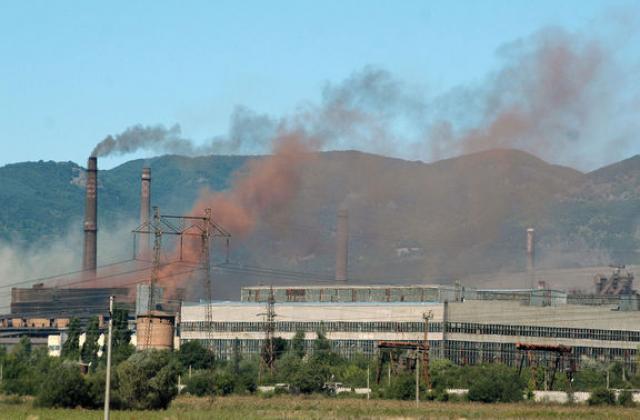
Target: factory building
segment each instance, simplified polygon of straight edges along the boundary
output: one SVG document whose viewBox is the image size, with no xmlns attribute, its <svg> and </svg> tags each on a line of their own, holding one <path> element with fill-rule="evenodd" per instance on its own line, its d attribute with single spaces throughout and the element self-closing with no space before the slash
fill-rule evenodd
<svg viewBox="0 0 640 420">
<path fill-rule="evenodd" d="M 431 358 L 447 358 L 459 364 L 473 364 L 485 362 L 499 362 L 515 365 L 520 357 L 516 343 L 564 345 L 572 347 L 571 360 L 578 367 L 586 358 L 622 362 L 629 371 L 635 371 L 637 354 L 640 343 L 640 311 L 622 312 L 614 305 L 605 306 L 569 305 L 546 306 L 524 305 L 519 301 L 499 300 L 466 300 L 454 302 L 296 302 L 276 303 L 273 324 L 276 337 L 291 339 L 297 331 L 305 331 L 308 349 L 319 331 L 323 331 L 331 342 L 334 350 L 348 357 L 358 353 L 373 357 L 379 341 L 405 341 L 421 343 L 424 338 L 425 314 L 430 313 L 432 317 L 427 325 Z M 200 340 L 205 344 L 209 337 L 217 357 L 230 358 L 237 339 L 243 353 L 258 353 L 264 340 L 267 323 L 264 316 L 265 303 L 246 302 L 220 302 L 212 304 L 212 322 L 210 326 L 205 322 L 205 304 L 183 304 L 181 311 L 181 341 Z"/>
<path fill-rule="evenodd" d="M 568 303 L 568 294 L 563 291 L 547 289 L 481 289 L 467 288 L 457 285 L 356 285 L 342 286 L 299 286 L 271 287 L 259 286 L 241 288 L 241 302 L 266 302 L 272 293 L 275 302 L 384 302 L 459 302 L 467 300 L 485 300 L 514 301 L 533 306 L 554 306 Z M 610 301 L 606 303 L 618 303 L 617 296 L 615 302 Z"/>
</svg>

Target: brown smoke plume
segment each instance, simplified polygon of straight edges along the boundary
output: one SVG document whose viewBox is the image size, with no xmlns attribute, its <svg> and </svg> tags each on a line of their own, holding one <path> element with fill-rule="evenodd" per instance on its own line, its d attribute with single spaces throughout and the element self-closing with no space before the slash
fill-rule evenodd
<svg viewBox="0 0 640 420">
<path fill-rule="evenodd" d="M 273 140 L 273 154 L 263 158 L 250 161 L 244 171 L 237 175 L 230 190 L 223 192 L 202 191 L 190 213 L 196 215 L 202 215 L 207 208 L 212 209 L 213 220 L 237 237 L 249 234 L 260 219 L 285 209 L 296 195 L 299 189 L 301 172 L 313 157 L 313 151 L 317 149 L 318 142 L 316 138 L 308 136 L 301 130 L 283 131 Z M 160 282 L 169 292 L 192 276 L 183 276 L 175 278 L 171 275 L 184 267 L 168 265 L 161 271 L 160 278 L 169 278 L 169 281 Z M 199 261 L 202 244 L 197 240 L 183 242 L 183 258 L 188 261 Z"/>
<path fill-rule="evenodd" d="M 627 129 L 623 125 L 621 86 L 625 82 L 619 77 L 614 49 L 601 40 L 548 27 L 527 39 L 507 45 L 499 51 L 504 63 L 503 69 L 491 76 L 483 88 L 460 91 L 446 100 L 465 111 L 469 122 L 460 124 L 449 118 L 443 118 L 431 125 L 428 131 L 432 156 L 436 158 L 497 148 L 512 148 L 524 150 L 550 161 L 591 166 L 593 162 L 602 163 L 599 158 L 594 159 L 597 150 L 605 149 Z"/>
</svg>

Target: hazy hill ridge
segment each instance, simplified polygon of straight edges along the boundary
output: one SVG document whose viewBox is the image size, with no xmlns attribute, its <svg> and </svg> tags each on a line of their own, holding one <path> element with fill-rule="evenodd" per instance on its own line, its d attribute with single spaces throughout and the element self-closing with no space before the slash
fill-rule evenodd
<svg viewBox="0 0 640 420">
<path fill-rule="evenodd" d="M 527 153 L 514 150 L 492 150 L 426 164 L 351 151 L 323 152 L 305 168 L 299 194 L 283 214 L 266 215 L 254 235 L 236 241 L 235 256 L 243 262 L 330 273 L 333 266 L 333 233 L 336 209 L 344 202 L 350 209 L 352 273 L 361 277 L 420 279 L 428 277 L 448 278 L 471 272 L 521 268 L 524 264 L 523 243 L 524 227 L 535 226 L 539 233 L 539 258 L 542 265 L 566 267 L 579 264 L 587 258 L 618 260 L 629 263 L 638 261 L 640 214 L 640 155 L 585 174 L 567 167 L 553 165 Z M 14 244 L 31 243 L 38 238 L 55 237 L 70 229 L 80 230 L 84 204 L 83 169 L 74 162 L 39 162 L 13 163 L 0 168 L 0 236 Z M 118 220 L 135 220 L 138 213 L 139 178 L 142 166 L 151 165 L 153 202 L 167 212 L 183 212 L 189 209 L 201 188 L 228 189 L 234 173 L 242 168 L 248 159 L 260 159 L 246 156 L 210 156 L 191 158 L 176 156 L 163 156 L 147 160 L 134 160 L 100 173 L 100 224 L 103 229 Z"/>
</svg>

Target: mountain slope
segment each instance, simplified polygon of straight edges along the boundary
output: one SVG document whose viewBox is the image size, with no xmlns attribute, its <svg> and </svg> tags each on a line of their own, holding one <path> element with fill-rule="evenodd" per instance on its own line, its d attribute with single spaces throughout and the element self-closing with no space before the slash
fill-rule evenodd
<svg viewBox="0 0 640 420">
<path fill-rule="evenodd" d="M 638 157 L 586 174 L 565 167 L 549 164 L 527 153 L 513 150 L 492 150 L 428 164 L 389 158 L 353 151 L 321 152 L 306 165 L 300 180 L 301 187 L 296 197 L 282 212 L 263 215 L 256 231 L 245 237 L 233 237 L 232 262 L 316 273 L 331 278 L 334 262 L 334 234 L 336 209 L 345 204 L 350 212 L 350 267 L 352 281 L 447 281 L 472 273 L 522 269 L 524 265 L 524 228 L 535 225 L 538 236 L 538 262 L 541 267 L 570 267 L 614 257 L 628 263 L 638 260 L 639 203 L 633 199 L 640 185 L 636 172 Z M 209 156 L 194 158 L 163 156 L 148 160 L 135 160 L 99 174 L 99 214 L 101 231 L 105 232 L 124 219 L 132 229 L 138 214 L 139 175 L 143 166 L 151 165 L 153 202 L 165 212 L 180 213 L 188 211 L 201 189 L 224 190 L 230 187 L 234 175 L 254 156 Z M 70 229 L 80 233 L 84 201 L 82 168 L 72 163 L 34 162 L 0 167 L 0 235 L 17 243 L 17 236 L 29 244 L 43 236 L 54 237 Z M 218 273 L 222 297 L 236 297 L 239 285 L 262 281 L 284 282 L 275 275 L 256 276 Z M 122 237 L 122 249 L 130 246 L 129 237 Z"/>
</svg>

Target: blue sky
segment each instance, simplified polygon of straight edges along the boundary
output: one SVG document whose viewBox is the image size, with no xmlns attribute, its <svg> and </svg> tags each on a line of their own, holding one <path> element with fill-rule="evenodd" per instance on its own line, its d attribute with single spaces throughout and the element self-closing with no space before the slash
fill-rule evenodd
<svg viewBox="0 0 640 420">
<path fill-rule="evenodd" d="M 0 2 L 0 164 L 29 160 L 84 161 L 95 144 L 109 134 L 115 134 L 136 123 L 172 125 L 179 122 L 185 136 L 201 141 L 227 131 L 229 118 L 236 105 L 277 116 L 293 111 L 301 102 L 318 100 L 323 86 L 327 81 L 337 83 L 367 65 L 383 68 L 409 84 L 421 86 L 433 93 L 442 93 L 456 86 L 477 83 L 496 67 L 496 51 L 501 45 L 527 36 L 543 26 L 556 25 L 572 30 L 584 27 L 612 7 L 622 7 L 633 2 L 563 1 L 298 1 L 121 1 L 99 2 L 71 1 L 7 1 Z M 109 167 L 145 153 L 105 159 L 100 166 Z"/>
</svg>

